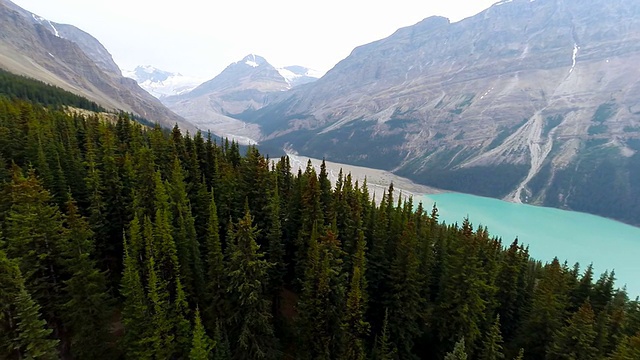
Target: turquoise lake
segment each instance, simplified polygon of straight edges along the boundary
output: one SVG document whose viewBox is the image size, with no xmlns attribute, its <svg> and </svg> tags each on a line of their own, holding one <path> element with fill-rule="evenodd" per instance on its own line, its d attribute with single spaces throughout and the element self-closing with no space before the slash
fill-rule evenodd
<svg viewBox="0 0 640 360">
<path fill-rule="evenodd" d="M 640 295 L 640 228 L 628 225 L 612 220 L 588 214 L 522 204 L 516 204 L 494 199 L 458 193 L 443 193 L 445 194 L 425 195 L 414 200 L 421 201 L 428 212 L 436 202 L 441 220 L 449 224 L 456 223 L 461 224 L 464 217 L 468 216 L 475 230 L 479 225 L 487 226 L 491 236 L 501 237 L 503 243 L 506 247 L 517 237 L 520 243 L 529 245 L 530 256 L 547 263 L 557 256 L 561 262 L 567 261 L 571 266 L 578 261 L 582 271 L 592 262 L 594 266 L 594 279 L 599 278 L 600 274 L 606 270 L 615 270 L 616 286 L 621 288 L 626 284 L 630 299 Z"/>
</svg>

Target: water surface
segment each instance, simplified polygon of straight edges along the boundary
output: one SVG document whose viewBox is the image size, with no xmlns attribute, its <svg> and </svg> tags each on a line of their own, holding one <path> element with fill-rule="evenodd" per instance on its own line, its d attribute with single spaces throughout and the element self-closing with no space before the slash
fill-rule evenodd
<svg viewBox="0 0 640 360">
<path fill-rule="evenodd" d="M 594 279 L 598 278 L 603 271 L 615 269 L 616 279 L 616 286 L 621 287 L 626 284 L 630 299 L 640 295 L 640 228 L 590 214 L 522 204 L 516 204 L 494 199 L 459 193 L 445 193 L 433 195 L 425 195 L 415 200 L 421 201 L 428 212 L 435 201 L 437 205 L 441 221 L 461 224 L 464 217 L 468 216 L 475 230 L 479 224 L 487 226 L 491 236 L 501 236 L 504 245 L 509 245 L 517 236 L 521 243 L 528 244 L 531 256 L 544 262 L 550 261 L 557 255 L 561 262 L 567 260 L 571 267 L 575 262 L 579 262 L 583 271 L 592 262 L 594 266 Z"/>
</svg>

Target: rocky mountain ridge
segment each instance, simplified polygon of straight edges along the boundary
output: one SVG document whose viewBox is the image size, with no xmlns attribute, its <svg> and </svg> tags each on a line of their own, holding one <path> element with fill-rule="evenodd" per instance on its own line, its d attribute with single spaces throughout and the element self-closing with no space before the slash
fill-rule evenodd
<svg viewBox="0 0 640 360">
<path fill-rule="evenodd" d="M 64 89 L 85 97 L 111 110 L 119 110 L 132 113 L 159 123 L 164 126 L 171 127 L 176 123 L 185 129 L 195 130 L 194 126 L 162 105 L 159 101 L 140 88 L 134 80 L 123 77 L 108 51 L 92 36 L 70 25 L 57 24 L 25 10 L 7 0 L 1 0 L 0 5 L 0 67 L 17 74 L 26 76 L 58 86 Z"/>
<path fill-rule="evenodd" d="M 260 125 L 263 141 L 272 145 L 288 146 L 306 155 L 390 170 L 427 185 L 510 200 L 579 210 L 637 222 L 640 217 L 640 184 L 629 177 L 640 162 L 640 70 L 636 65 L 640 59 L 640 4 L 621 0 L 594 0 L 587 2 L 575 0 L 514 0 L 499 3 L 473 17 L 454 23 L 440 17 L 431 17 L 415 25 L 401 29 L 389 37 L 357 48 L 317 82 L 288 92 L 262 110 L 245 112 L 238 117 Z M 591 194 L 595 188 L 606 205 L 596 205 Z M 617 201 L 626 209 L 611 212 L 611 203 Z"/>
</svg>

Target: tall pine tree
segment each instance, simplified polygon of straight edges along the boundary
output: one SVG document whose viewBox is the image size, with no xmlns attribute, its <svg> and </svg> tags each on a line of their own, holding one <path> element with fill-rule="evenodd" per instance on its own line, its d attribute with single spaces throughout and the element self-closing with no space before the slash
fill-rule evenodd
<svg viewBox="0 0 640 360">
<path fill-rule="evenodd" d="M 255 239 L 257 230 L 252 222 L 252 218 L 248 209 L 245 209 L 245 216 L 232 227 L 229 234 L 228 255 L 228 283 L 227 292 L 230 302 L 230 315 L 229 320 L 231 344 L 234 359 L 273 359 L 279 356 L 278 343 L 274 335 L 271 310 L 271 302 L 266 291 L 266 287 L 268 283 L 268 273 L 271 266 L 264 258 Z"/>
</svg>

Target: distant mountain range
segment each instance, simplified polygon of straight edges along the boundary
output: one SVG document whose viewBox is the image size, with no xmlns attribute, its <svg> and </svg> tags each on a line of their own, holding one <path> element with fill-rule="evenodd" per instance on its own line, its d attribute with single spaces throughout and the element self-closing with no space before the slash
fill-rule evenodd
<svg viewBox="0 0 640 360">
<path fill-rule="evenodd" d="M 262 143 L 288 147 L 310 156 L 389 170 L 427 185 L 515 201 L 565 208 L 598 214 L 640 224 L 640 19 L 640 3 L 626 0 L 515 0 L 500 2 L 477 15 L 455 23 L 441 17 L 431 17 L 415 25 L 400 29 L 387 38 L 357 48 L 318 81 L 282 94 L 261 109 L 252 108 L 236 117 L 260 126 Z"/>
<path fill-rule="evenodd" d="M 583 211 L 640 225 L 640 66 L 640 2 L 618 0 L 503 0 L 477 15 L 455 23 L 441 17 L 431 17 L 381 40 L 355 48 L 351 54 L 318 80 L 317 73 L 299 66 L 276 68 L 260 56 L 251 54 L 232 64 L 214 78 L 204 82 L 147 66 L 126 73 L 162 102 L 142 90 L 134 80 L 124 77 L 106 49 L 93 37 L 72 26 L 53 23 L 5 1 L 0 3 L 0 67 L 16 73 L 30 76 L 83 95 L 105 107 L 129 111 L 169 126 L 176 122 L 187 128 L 211 129 L 216 134 L 271 147 L 285 147 L 313 157 L 388 170 L 430 186 L 509 200 Z"/>
<path fill-rule="evenodd" d="M 204 81 L 198 78 L 185 76 L 179 73 L 175 73 L 158 69 L 152 66 L 138 66 L 132 71 L 123 71 L 123 76 L 133 79 L 145 90 L 155 97 L 161 99 L 168 96 L 179 95 L 183 94 L 192 90 Z"/>
<path fill-rule="evenodd" d="M 218 75 L 212 79 L 203 83 L 192 90 L 178 95 L 161 98 L 164 104 L 174 111 L 200 127 L 213 129 L 218 135 L 232 137 L 243 143 L 252 143 L 254 139 L 260 137 L 260 131 L 257 125 L 249 125 L 235 118 L 239 114 L 260 109 L 265 106 L 282 93 L 317 80 L 318 73 L 302 66 L 292 66 L 278 69 L 271 65 L 263 57 L 252 54 L 240 60 L 231 64 Z"/>
<path fill-rule="evenodd" d="M 321 73 L 317 71 L 301 66 L 289 66 L 277 69 L 280 74 L 287 82 L 291 88 L 306 84 L 311 83 L 317 80 L 321 77 Z"/>
<path fill-rule="evenodd" d="M 168 127 L 178 124 L 185 129 L 195 130 L 194 126 L 162 105 L 159 101 L 140 88 L 134 80 L 125 78 L 107 50 L 92 36 L 73 26 L 55 23 L 23 9 L 7 0 L 1 0 L 0 5 L 0 67 L 13 73 L 26 76 L 52 84 L 92 100 L 107 109 L 129 112 Z"/>
</svg>

